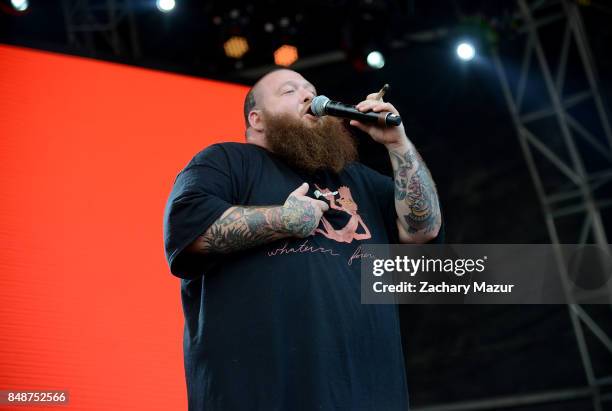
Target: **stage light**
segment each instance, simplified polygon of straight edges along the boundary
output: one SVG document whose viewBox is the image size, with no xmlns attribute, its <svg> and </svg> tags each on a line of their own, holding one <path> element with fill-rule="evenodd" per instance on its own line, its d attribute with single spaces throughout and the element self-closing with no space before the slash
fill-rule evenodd
<svg viewBox="0 0 612 411">
<path fill-rule="evenodd" d="M 476 51 L 473 45 L 467 42 L 462 42 L 457 46 L 456 51 L 457 54 L 460 59 L 465 61 L 469 61 L 473 59 L 475 57 Z"/>
<path fill-rule="evenodd" d="M 233 36 L 224 43 L 224 48 L 226 56 L 233 58 L 241 58 L 249 49 L 248 42 L 244 37 L 238 36 Z"/>
<path fill-rule="evenodd" d="M 11 3 L 14 8 L 18 11 L 24 11 L 28 8 L 29 4 L 28 5 L 28 0 L 11 0 Z"/>
<path fill-rule="evenodd" d="M 275 64 L 282 66 L 289 66 L 295 62 L 298 58 L 298 51 L 296 47 L 288 45 L 283 45 L 274 52 L 274 58 Z"/>
<path fill-rule="evenodd" d="M 165 13 L 172 11 L 175 7 L 175 0 L 156 0 L 156 5 L 159 10 Z"/>
<path fill-rule="evenodd" d="M 377 51 L 371 51 L 367 56 L 366 60 L 369 66 L 376 69 L 379 69 L 385 66 L 385 61 L 384 57 L 381 52 Z"/>
</svg>

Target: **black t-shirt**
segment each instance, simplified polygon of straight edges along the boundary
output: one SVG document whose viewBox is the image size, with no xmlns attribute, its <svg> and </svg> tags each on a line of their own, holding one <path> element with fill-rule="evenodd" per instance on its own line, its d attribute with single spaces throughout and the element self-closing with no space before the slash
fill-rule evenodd
<svg viewBox="0 0 612 411">
<path fill-rule="evenodd" d="M 349 164 L 339 175 L 325 172 L 310 176 L 300 174 L 263 148 L 250 144 L 224 143 L 213 145 L 198 153 L 178 175 L 168 201 L 164 217 L 164 234 L 166 254 L 172 273 L 181 278 L 181 294 L 185 318 L 184 339 L 184 358 L 190 411 L 273 410 L 408 410 L 408 400 L 397 306 L 390 305 L 366 305 L 360 303 L 360 243 L 397 243 L 393 180 L 358 163 Z M 192 255 L 182 251 L 233 205 L 282 205 L 289 194 L 304 182 L 310 183 L 308 196 L 328 199 L 334 205 L 325 214 L 315 234 L 304 239 L 288 238 L 227 255 Z"/>
</svg>

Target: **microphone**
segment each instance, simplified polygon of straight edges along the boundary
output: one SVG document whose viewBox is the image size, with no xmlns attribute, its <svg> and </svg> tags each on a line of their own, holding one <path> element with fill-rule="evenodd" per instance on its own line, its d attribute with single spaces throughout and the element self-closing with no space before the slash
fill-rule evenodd
<svg viewBox="0 0 612 411">
<path fill-rule="evenodd" d="M 326 115 L 357 120 L 364 123 L 374 123 L 384 127 L 397 126 L 401 125 L 401 117 L 390 112 L 361 112 L 353 106 L 330 100 L 327 96 L 320 95 L 313 98 L 310 107 L 310 111 L 316 116 L 320 117 Z"/>
</svg>

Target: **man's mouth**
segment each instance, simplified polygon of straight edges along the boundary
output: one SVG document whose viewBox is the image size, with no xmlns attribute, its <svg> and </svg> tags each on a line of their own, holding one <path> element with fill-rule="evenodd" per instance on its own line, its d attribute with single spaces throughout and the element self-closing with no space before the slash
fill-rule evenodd
<svg viewBox="0 0 612 411">
<path fill-rule="evenodd" d="M 314 115 L 314 114 L 311 109 L 311 105 L 308 105 L 304 111 L 302 115 L 303 117 L 308 119 L 314 121 L 318 120 L 318 117 Z"/>
<path fill-rule="evenodd" d="M 302 114 L 303 116 L 306 115 L 310 115 L 314 116 L 314 114 L 311 110 L 311 106 L 309 103 L 304 110 Z"/>
</svg>

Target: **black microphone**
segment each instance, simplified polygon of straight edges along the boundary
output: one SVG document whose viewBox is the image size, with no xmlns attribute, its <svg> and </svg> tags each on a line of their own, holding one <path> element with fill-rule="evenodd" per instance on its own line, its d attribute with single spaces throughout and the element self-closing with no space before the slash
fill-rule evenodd
<svg viewBox="0 0 612 411">
<path fill-rule="evenodd" d="M 320 117 L 326 115 L 357 120 L 364 123 L 374 123 L 385 127 L 401 125 L 401 117 L 389 112 L 361 112 L 353 106 L 331 100 L 325 96 L 320 95 L 313 98 L 311 103 L 310 110 L 314 115 Z"/>
</svg>

